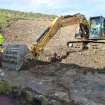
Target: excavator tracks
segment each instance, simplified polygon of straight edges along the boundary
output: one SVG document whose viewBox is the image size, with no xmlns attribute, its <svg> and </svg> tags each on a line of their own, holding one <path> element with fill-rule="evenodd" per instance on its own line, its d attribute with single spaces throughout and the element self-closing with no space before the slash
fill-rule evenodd
<svg viewBox="0 0 105 105">
<path fill-rule="evenodd" d="M 94 50 L 105 51 L 105 41 L 104 40 L 100 41 L 101 40 L 97 41 L 98 40 L 94 41 L 90 40 L 84 41 L 80 40 L 82 41 L 71 41 L 67 42 L 67 45 L 70 50 L 79 51 L 86 49 L 90 50 Z"/>
<path fill-rule="evenodd" d="M 89 44 L 87 45 L 90 50 L 96 50 L 105 51 L 105 42 L 95 42 L 91 43 L 87 43 Z"/>
<path fill-rule="evenodd" d="M 85 47 L 86 49 L 86 45 L 87 43 L 83 41 L 70 41 L 68 42 L 67 43 L 67 48 L 68 46 L 69 50 L 76 51 L 80 51 L 84 49 Z"/>
</svg>

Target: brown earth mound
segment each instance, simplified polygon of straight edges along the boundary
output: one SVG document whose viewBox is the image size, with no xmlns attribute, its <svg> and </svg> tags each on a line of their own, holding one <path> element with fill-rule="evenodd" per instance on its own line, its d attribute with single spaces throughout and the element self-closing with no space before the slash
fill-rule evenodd
<svg viewBox="0 0 105 105">
<path fill-rule="evenodd" d="M 19 20 L 15 22 L 8 27 L 4 29 L 4 33 L 7 41 L 7 43 L 12 43 L 10 42 L 15 43 L 26 43 L 24 44 L 28 45 L 28 47 L 32 46 L 32 43 L 33 45 L 36 41 L 36 39 L 41 32 L 43 32 L 43 30 L 52 22 L 48 21 L 40 20 L 41 21 L 35 20 Z"/>
</svg>

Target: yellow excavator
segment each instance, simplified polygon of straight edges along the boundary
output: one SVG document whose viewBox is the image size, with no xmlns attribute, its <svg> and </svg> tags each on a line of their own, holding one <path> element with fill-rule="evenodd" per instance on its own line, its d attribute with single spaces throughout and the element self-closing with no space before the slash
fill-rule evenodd
<svg viewBox="0 0 105 105">
<path fill-rule="evenodd" d="M 61 27 L 63 27 L 76 24 L 80 25 L 80 32 L 76 33 L 80 35 L 80 36 L 83 35 L 84 35 L 84 37 L 88 34 L 89 30 L 89 24 L 85 17 L 81 15 L 81 16 L 76 15 L 70 16 L 72 15 L 69 15 L 65 16 L 58 17 L 52 22 L 51 26 L 46 29 L 40 36 L 37 40 L 37 44 L 36 44 L 33 46 L 32 51 L 35 56 L 44 50 L 44 49 L 46 45 L 50 40 L 57 32 Z"/>
<path fill-rule="evenodd" d="M 88 34 L 89 30 L 89 26 L 88 22 L 84 16 L 80 15 L 69 15 L 65 16 L 62 16 L 58 17 L 55 19 L 54 20 L 50 26 L 43 32 L 37 40 L 37 42 L 36 40 L 37 44 L 34 44 L 31 51 L 34 56 L 35 57 L 40 55 L 40 51 L 41 53 L 44 49 L 46 45 L 50 40 L 57 32 L 61 27 L 69 26 L 70 25 L 79 24 L 80 26 L 80 32 L 79 31 L 78 35 L 80 34 L 80 36 L 84 35 L 85 36 Z M 5 50 L 3 55 L 2 66 L 4 68 L 14 70 L 18 70 L 16 71 L 20 70 L 24 62 L 25 56 L 30 52 L 27 47 L 26 45 L 20 45 L 22 44 L 18 45 L 20 44 L 16 45 L 12 44 L 13 45 L 9 45 Z"/>
</svg>

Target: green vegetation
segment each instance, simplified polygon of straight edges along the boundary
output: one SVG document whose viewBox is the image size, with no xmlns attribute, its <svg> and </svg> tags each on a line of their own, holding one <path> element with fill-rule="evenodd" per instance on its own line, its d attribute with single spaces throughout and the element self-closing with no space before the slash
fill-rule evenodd
<svg viewBox="0 0 105 105">
<path fill-rule="evenodd" d="M 4 27 L 8 25 L 12 22 L 18 19 L 34 19 L 42 17 L 42 18 L 47 17 L 52 18 L 56 17 L 53 15 L 49 15 L 38 13 L 27 12 L 23 12 L 11 10 L 4 9 L 0 9 L 0 27 Z"/>
<path fill-rule="evenodd" d="M 15 105 L 51 105 L 47 103 L 50 103 L 48 102 L 48 98 L 37 93 L 36 93 L 30 88 L 29 87 L 23 88 L 19 86 L 15 86 L 11 85 L 6 81 L 2 80 L 0 80 L 0 96 L 7 96 L 13 99 L 15 99 L 15 100 L 17 104 Z"/>
</svg>

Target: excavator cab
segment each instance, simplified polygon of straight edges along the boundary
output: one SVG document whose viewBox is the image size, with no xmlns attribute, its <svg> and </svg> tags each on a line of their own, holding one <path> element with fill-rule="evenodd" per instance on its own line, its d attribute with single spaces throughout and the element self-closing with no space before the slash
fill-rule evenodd
<svg viewBox="0 0 105 105">
<path fill-rule="evenodd" d="M 90 30 L 89 39 L 96 40 L 102 39 L 105 38 L 105 18 L 101 16 L 96 16 L 98 17 L 91 17 L 90 20 Z"/>
</svg>

